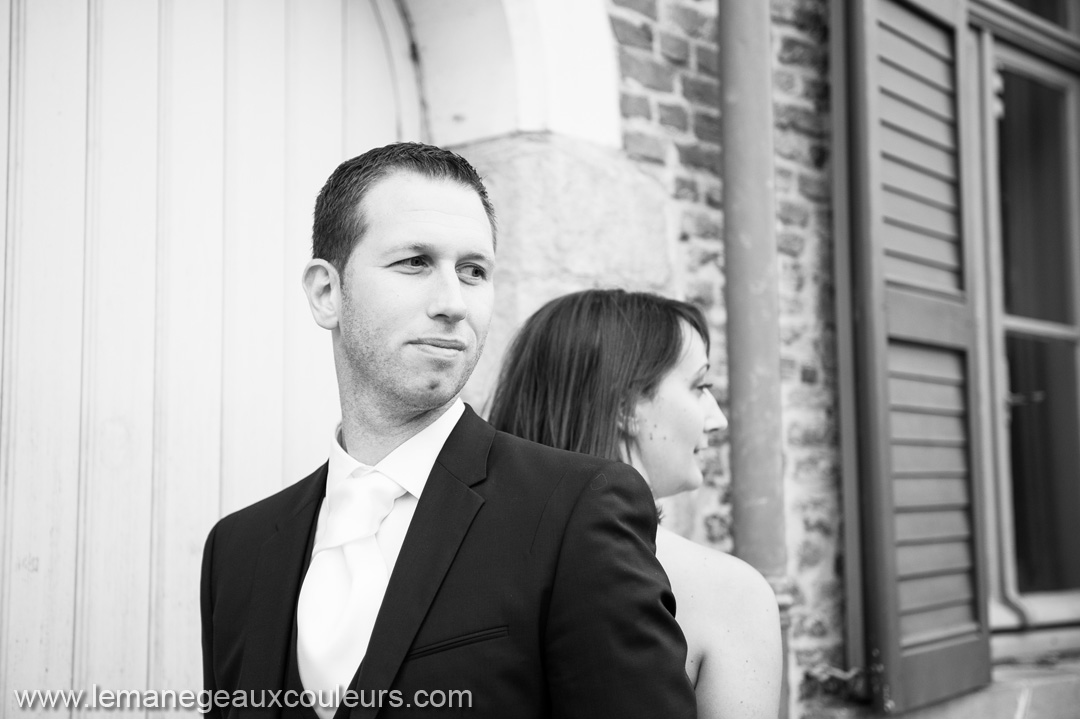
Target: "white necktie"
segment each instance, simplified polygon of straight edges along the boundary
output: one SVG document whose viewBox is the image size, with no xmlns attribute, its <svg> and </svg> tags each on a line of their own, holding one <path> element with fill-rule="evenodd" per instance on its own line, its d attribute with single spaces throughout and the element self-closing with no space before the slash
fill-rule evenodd
<svg viewBox="0 0 1080 719">
<path fill-rule="evenodd" d="M 322 702 L 330 702 L 335 689 L 346 690 L 367 650 L 372 630 L 387 587 L 388 575 L 375 535 L 397 498 L 406 492 L 402 487 L 378 471 L 366 467 L 328 489 L 326 500 L 328 510 L 318 528 L 312 559 L 301 590 L 297 608 L 298 616 L 297 655 L 300 675 L 304 688 L 321 693 L 315 708 L 321 719 L 332 719 L 337 706 L 321 706 Z"/>
</svg>

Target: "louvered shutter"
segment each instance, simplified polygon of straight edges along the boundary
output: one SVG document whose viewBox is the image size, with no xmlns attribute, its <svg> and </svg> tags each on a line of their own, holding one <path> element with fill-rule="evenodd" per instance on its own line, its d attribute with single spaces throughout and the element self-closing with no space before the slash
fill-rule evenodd
<svg viewBox="0 0 1080 719">
<path fill-rule="evenodd" d="M 964 50 L 966 5 L 954 0 L 858 0 L 851 15 L 851 89 L 853 252 L 859 400 L 861 489 L 864 499 L 866 606 L 870 683 L 879 709 L 890 713 L 904 711 L 968 691 L 990 682 L 989 637 L 983 569 L 980 485 L 985 484 L 978 445 L 976 336 L 968 213 L 961 117 L 968 112 L 961 89 L 967 61 Z"/>
</svg>

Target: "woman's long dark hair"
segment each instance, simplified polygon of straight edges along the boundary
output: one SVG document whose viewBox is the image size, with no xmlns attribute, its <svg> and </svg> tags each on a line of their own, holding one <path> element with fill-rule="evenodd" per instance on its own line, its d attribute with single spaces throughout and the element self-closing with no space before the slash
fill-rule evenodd
<svg viewBox="0 0 1080 719">
<path fill-rule="evenodd" d="M 621 459 L 620 440 L 626 439 L 620 427 L 639 399 L 651 397 L 663 377 L 675 366 L 683 350 L 683 321 L 689 324 L 703 339 L 708 353 L 709 334 L 702 312 L 687 303 L 644 292 L 616 290 L 586 290 L 560 297 L 544 305 L 525 322 L 506 353 L 493 401 L 489 422 L 500 430 L 547 445 L 616 460 Z"/>
</svg>

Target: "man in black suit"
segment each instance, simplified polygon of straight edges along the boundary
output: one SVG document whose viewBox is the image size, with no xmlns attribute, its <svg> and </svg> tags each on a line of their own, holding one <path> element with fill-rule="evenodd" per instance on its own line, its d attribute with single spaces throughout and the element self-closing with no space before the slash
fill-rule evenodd
<svg viewBox="0 0 1080 719">
<path fill-rule="evenodd" d="M 654 556 L 655 510 L 647 485 L 630 466 L 546 448 L 494 430 L 457 398 L 483 348 L 494 300 L 495 220 L 485 188 L 472 166 L 453 153 L 425 145 L 399 144 L 371 151 L 336 168 L 316 203 L 313 258 L 302 281 L 316 322 L 331 332 L 343 417 L 327 463 L 305 479 L 218 522 L 206 542 L 202 581 L 204 679 L 217 704 L 210 713 L 363 718 L 429 715 L 492 717 L 693 717 L 694 694 L 684 671 L 686 645 L 677 624 L 668 580 Z"/>
</svg>

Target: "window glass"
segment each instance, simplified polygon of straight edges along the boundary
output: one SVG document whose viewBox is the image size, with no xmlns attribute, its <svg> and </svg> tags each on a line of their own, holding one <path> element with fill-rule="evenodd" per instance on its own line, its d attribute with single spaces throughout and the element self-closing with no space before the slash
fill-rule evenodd
<svg viewBox="0 0 1080 719">
<path fill-rule="evenodd" d="M 1011 4 L 1016 5 L 1042 18 L 1059 25 L 1064 26 L 1067 24 L 1067 8 L 1068 0 L 1009 0 Z"/>
<path fill-rule="evenodd" d="M 1011 336 L 1006 339 L 1009 383 L 1011 470 L 1018 587 L 1022 593 L 1080 588 L 1080 455 L 1076 439 L 1080 434 L 1077 415 L 1077 353 L 1075 342 Z"/>
<path fill-rule="evenodd" d="M 1070 254 L 1067 242 L 1066 205 L 1064 196 L 1066 147 L 1065 136 L 1065 96 L 1063 91 L 1018 74 L 1005 71 L 1003 92 L 1004 114 L 999 123 L 999 155 L 1005 308 L 1007 313 L 1030 318 L 1067 323 L 1074 321 L 1070 286 Z"/>
</svg>

